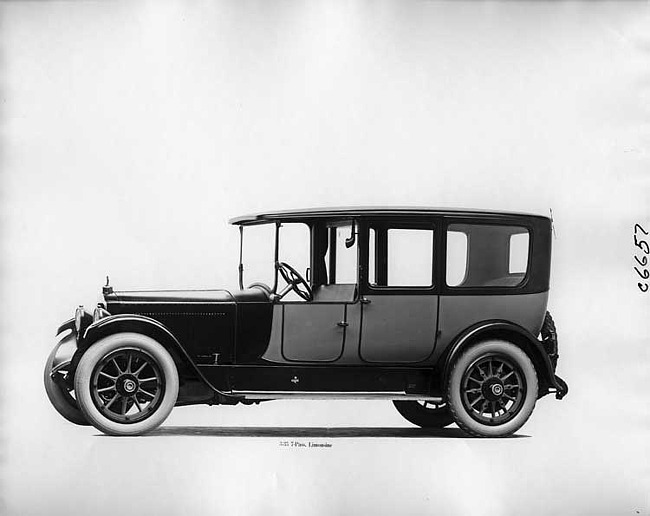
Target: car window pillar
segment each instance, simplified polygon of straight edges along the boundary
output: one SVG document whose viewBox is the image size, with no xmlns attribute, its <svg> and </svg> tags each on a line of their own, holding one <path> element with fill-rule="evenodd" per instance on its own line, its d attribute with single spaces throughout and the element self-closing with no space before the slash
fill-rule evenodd
<svg viewBox="0 0 650 516">
<path fill-rule="evenodd" d="M 358 240 L 357 242 L 358 250 L 357 278 L 358 292 L 359 297 L 367 292 L 369 258 L 368 260 L 369 252 L 368 248 L 369 244 L 369 227 L 367 221 L 362 219 L 357 220 L 358 234 Z"/>
<path fill-rule="evenodd" d="M 329 273 L 328 284 L 336 284 L 336 272 L 337 250 L 337 230 L 336 226 L 332 226 L 328 228 L 329 236 Z"/>
<path fill-rule="evenodd" d="M 322 224 L 311 224 L 311 260 L 312 280 L 311 282 L 313 287 L 328 284 L 328 277 L 327 266 L 325 262 L 325 258 L 327 254 L 328 246 L 328 229 Z"/>
<path fill-rule="evenodd" d="M 385 286 L 388 282 L 388 269 L 387 264 L 388 248 L 387 227 L 376 226 L 374 227 L 375 235 L 375 248 L 374 252 L 375 262 L 375 283 L 379 286 Z"/>
<path fill-rule="evenodd" d="M 275 263 L 274 272 L 274 282 L 272 292 L 276 293 L 278 285 L 279 261 L 279 241 L 280 229 L 281 225 L 280 222 L 275 222 L 275 234 L 274 257 L 274 265 Z"/>
<path fill-rule="evenodd" d="M 240 238 L 239 259 L 238 272 L 239 286 L 240 290 L 244 290 L 243 281 L 244 268 L 243 263 L 243 227 L 241 224 L 239 227 Z"/>
</svg>

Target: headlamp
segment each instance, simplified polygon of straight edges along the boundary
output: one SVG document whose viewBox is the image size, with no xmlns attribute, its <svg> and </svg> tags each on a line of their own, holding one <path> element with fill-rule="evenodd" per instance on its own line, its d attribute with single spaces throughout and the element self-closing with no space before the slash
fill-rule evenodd
<svg viewBox="0 0 650 516">
<path fill-rule="evenodd" d="M 83 305 L 79 305 L 75 312 L 75 329 L 78 336 L 80 334 L 81 328 L 84 311 Z"/>
<path fill-rule="evenodd" d="M 106 310 L 102 304 L 98 303 L 98 304 L 93 313 L 93 322 L 96 322 L 101 319 L 110 315 L 110 313 Z"/>
</svg>

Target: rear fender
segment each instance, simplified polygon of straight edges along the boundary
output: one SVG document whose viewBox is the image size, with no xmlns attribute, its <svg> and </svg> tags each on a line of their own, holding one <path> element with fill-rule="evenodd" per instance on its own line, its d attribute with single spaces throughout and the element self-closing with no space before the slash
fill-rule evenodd
<svg viewBox="0 0 650 516">
<path fill-rule="evenodd" d="M 517 345 L 528 355 L 535 367 L 538 376 L 539 384 L 538 398 L 548 394 L 552 388 L 556 392 L 561 393 L 564 389 L 557 381 L 554 370 L 548 355 L 544 349 L 542 343 L 529 332 L 522 327 L 510 322 L 497 320 L 498 321 L 485 321 L 473 326 L 458 336 L 450 347 L 444 360 L 441 388 L 443 393 L 448 381 L 450 372 L 456 359 L 467 349 L 477 342 L 492 339 L 502 339 Z"/>
</svg>

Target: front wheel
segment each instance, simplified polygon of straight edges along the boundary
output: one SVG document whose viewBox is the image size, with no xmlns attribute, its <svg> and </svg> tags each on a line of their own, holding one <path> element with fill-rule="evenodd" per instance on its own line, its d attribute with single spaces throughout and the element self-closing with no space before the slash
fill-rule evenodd
<svg viewBox="0 0 650 516">
<path fill-rule="evenodd" d="M 67 377 L 69 372 L 70 360 L 65 360 L 55 365 L 58 345 L 47 359 L 44 371 L 44 384 L 47 396 L 53 406 L 62 417 L 75 424 L 83 426 L 88 426 L 89 424 L 79 407 L 75 397 L 73 388 Z"/>
<path fill-rule="evenodd" d="M 530 359 L 524 351 L 512 343 L 500 340 L 490 340 L 476 344 L 464 352 L 455 363 L 449 377 L 447 399 L 450 411 L 459 427 L 468 434 L 480 437 L 501 437 L 511 435 L 525 423 L 533 411 L 538 393 L 538 382 L 535 368 Z"/>
<path fill-rule="evenodd" d="M 454 419 L 445 403 L 438 403 L 421 400 L 394 400 L 393 403 L 398 411 L 405 419 L 414 424 L 423 428 L 443 428 L 453 423 Z"/>
<path fill-rule="evenodd" d="M 177 369 L 171 356 L 160 344 L 150 337 L 135 333 L 120 333 L 106 337 L 90 347 L 81 358 L 75 376 L 75 390 L 78 402 L 87 420 L 100 431 L 110 435 L 126 436 L 143 434 L 156 428 L 166 419 L 174 406 L 178 395 L 179 383 Z"/>
</svg>

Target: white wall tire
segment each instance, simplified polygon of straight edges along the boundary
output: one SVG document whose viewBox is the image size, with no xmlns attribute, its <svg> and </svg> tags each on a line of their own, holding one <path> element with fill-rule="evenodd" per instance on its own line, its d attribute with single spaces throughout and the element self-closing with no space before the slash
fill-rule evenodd
<svg viewBox="0 0 650 516">
<path fill-rule="evenodd" d="M 449 376 L 447 391 L 447 401 L 451 412 L 458 426 L 468 434 L 479 437 L 504 437 L 512 434 L 522 427 L 532 413 L 538 394 L 538 382 L 535 367 L 525 352 L 517 346 L 509 342 L 500 340 L 489 340 L 477 344 L 467 349 L 456 361 Z"/>
<path fill-rule="evenodd" d="M 164 422 L 176 403 L 179 386 L 178 373 L 173 359 L 164 347 L 150 337 L 136 333 L 118 333 L 106 337 L 91 346 L 83 355 L 78 365 L 75 376 L 75 391 L 78 403 L 88 422 L 106 434 L 120 436 L 138 435 L 151 431 Z"/>
</svg>

